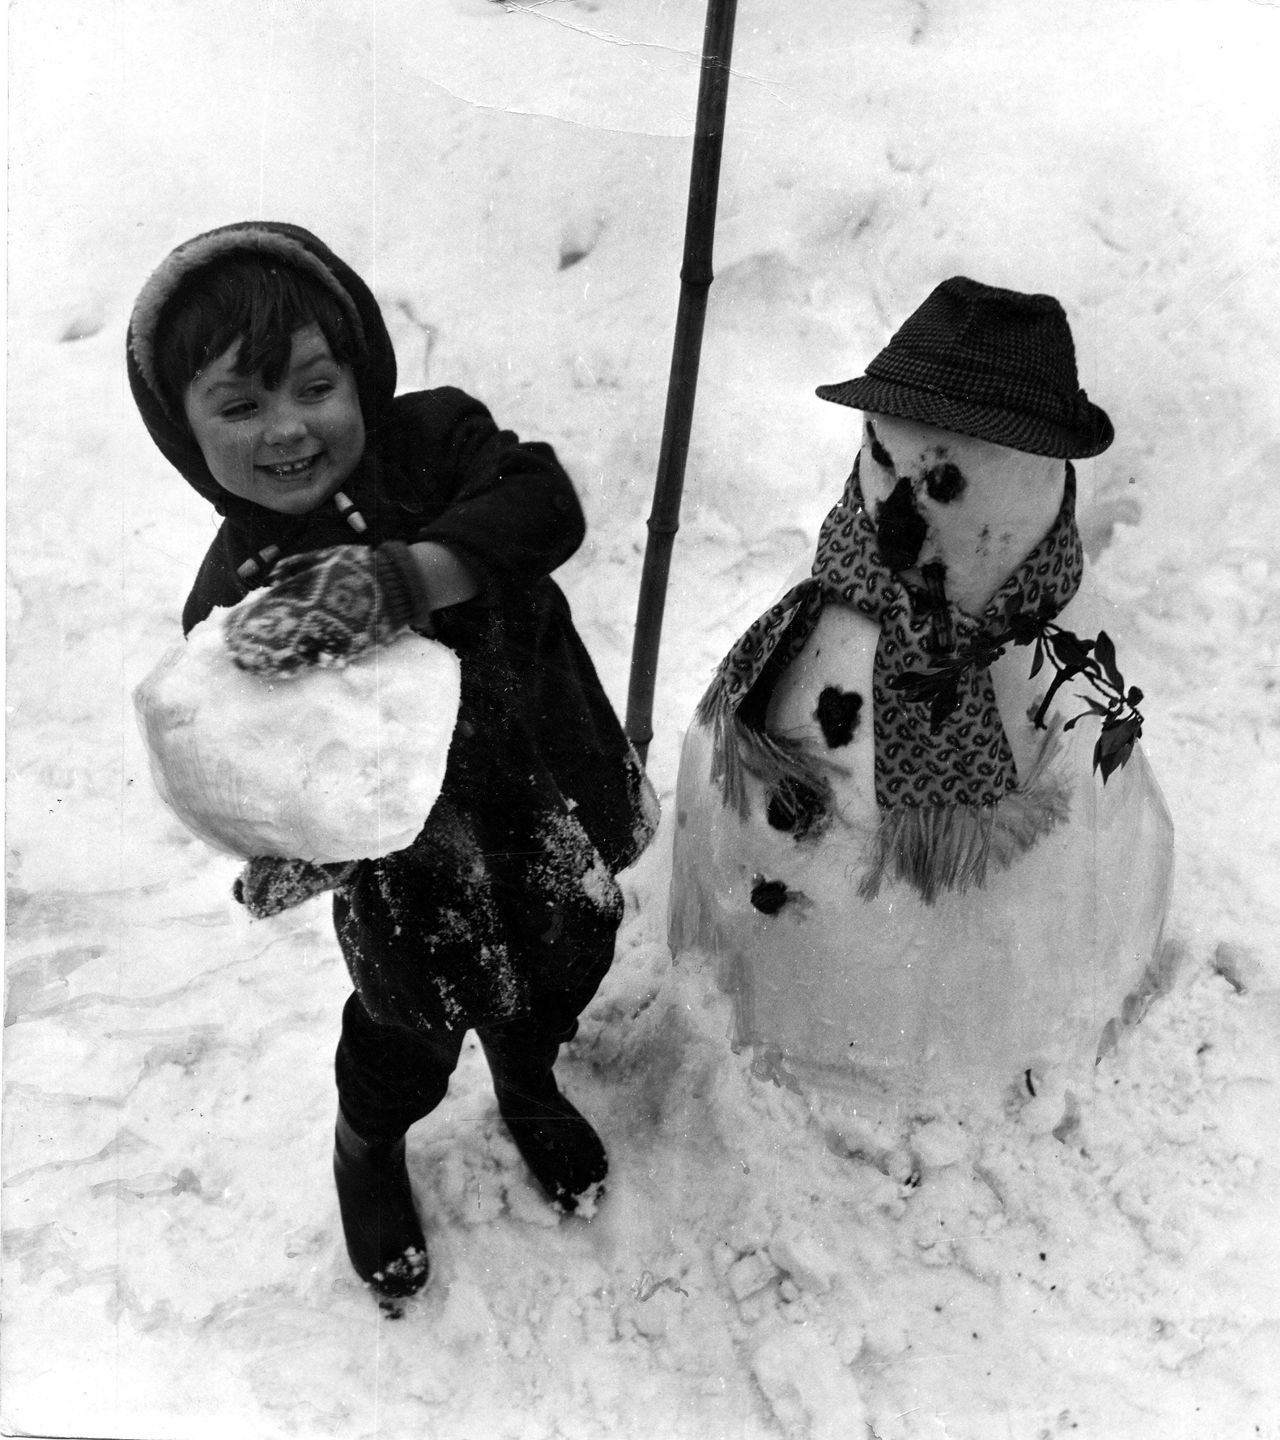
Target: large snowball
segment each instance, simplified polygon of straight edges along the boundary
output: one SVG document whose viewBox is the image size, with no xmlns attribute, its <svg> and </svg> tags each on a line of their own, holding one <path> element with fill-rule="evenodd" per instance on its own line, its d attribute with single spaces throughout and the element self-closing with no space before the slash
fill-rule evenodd
<svg viewBox="0 0 1280 1440">
<path fill-rule="evenodd" d="M 436 642 L 410 633 L 345 667 L 311 669 L 287 679 L 257 677 L 236 668 L 222 640 L 226 612 L 218 612 L 163 658 L 133 696 L 157 788 L 164 801 L 192 832 L 216 848 L 241 856 L 278 855 L 325 863 L 382 856 L 409 845 L 420 830 L 440 791 L 459 703 L 460 673 L 456 655 Z"/>
</svg>

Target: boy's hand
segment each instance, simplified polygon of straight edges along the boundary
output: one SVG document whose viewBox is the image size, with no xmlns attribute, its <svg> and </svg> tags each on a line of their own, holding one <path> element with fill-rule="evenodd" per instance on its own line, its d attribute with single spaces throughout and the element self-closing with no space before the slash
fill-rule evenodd
<svg viewBox="0 0 1280 1440">
<path fill-rule="evenodd" d="M 375 548 L 349 544 L 290 557 L 275 564 L 268 589 L 229 618 L 223 631 L 236 666 L 262 675 L 287 675 L 307 666 L 345 663 L 411 625 L 427 623 L 429 612 L 419 571 L 406 545 L 393 540 Z"/>
<path fill-rule="evenodd" d="M 358 861 L 321 865 L 298 859 L 262 856 L 250 860 L 234 883 L 232 893 L 235 900 L 243 905 L 253 918 L 265 918 L 279 913 L 325 891 L 340 887 L 354 872 Z"/>
</svg>

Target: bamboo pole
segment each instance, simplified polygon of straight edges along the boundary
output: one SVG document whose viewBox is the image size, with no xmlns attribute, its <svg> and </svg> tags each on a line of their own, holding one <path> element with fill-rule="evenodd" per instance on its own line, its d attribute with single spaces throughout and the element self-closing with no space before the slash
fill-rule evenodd
<svg viewBox="0 0 1280 1440">
<path fill-rule="evenodd" d="M 713 280 L 712 259 L 724 123 L 729 82 L 736 0 L 708 0 L 694 136 L 679 299 L 662 437 L 640 587 L 627 702 L 626 732 L 644 762 L 653 733 L 652 718 L 659 648 L 672 550 L 676 533 L 690 438 L 708 293 Z"/>
</svg>

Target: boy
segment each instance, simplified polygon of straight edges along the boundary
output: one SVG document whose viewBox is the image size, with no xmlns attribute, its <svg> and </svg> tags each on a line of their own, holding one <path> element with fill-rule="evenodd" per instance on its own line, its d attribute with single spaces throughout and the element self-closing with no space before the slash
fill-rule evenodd
<svg viewBox="0 0 1280 1440">
<path fill-rule="evenodd" d="M 476 1029 L 492 1072 L 499 1111 L 530 1170 L 554 1203 L 567 1212 L 601 1188 L 608 1162 L 597 1133 L 558 1089 L 551 1067 L 610 965 L 623 902 L 614 876 L 641 854 L 657 823 L 652 795 L 549 574 L 579 547 L 585 526 L 573 487 L 549 446 L 499 430 L 481 403 L 451 387 L 396 396 L 394 350 L 375 299 L 359 277 L 314 236 L 296 226 L 248 221 L 220 228 L 179 246 L 145 284 L 129 324 L 127 364 L 133 396 L 158 448 L 223 518 L 183 612 L 184 631 L 256 591 L 225 631 L 236 664 L 261 674 L 287 675 L 308 664 L 341 663 L 414 627 L 456 650 L 462 665 L 462 702 L 442 792 L 413 845 L 384 858 L 328 867 L 275 856 L 250 859 L 234 891 L 253 916 L 268 915 L 332 889 L 335 928 L 355 988 L 345 1007 L 335 1066 L 339 1103 L 333 1164 L 348 1254 L 357 1273 L 383 1297 L 408 1296 L 426 1283 L 429 1265 L 405 1165 L 405 1131 L 443 1099 L 467 1029 Z"/>
</svg>

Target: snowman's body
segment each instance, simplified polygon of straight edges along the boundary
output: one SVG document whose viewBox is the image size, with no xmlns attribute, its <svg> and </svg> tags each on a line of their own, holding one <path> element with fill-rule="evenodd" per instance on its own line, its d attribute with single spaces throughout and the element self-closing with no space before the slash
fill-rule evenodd
<svg viewBox="0 0 1280 1440">
<path fill-rule="evenodd" d="M 1030 720 L 1048 676 L 1030 677 L 1031 649 L 1015 645 L 990 667 L 997 704 L 1020 779 L 1047 774 L 1066 798 L 1065 815 L 1004 868 L 992 864 L 981 884 L 926 899 L 908 883 L 886 880 L 871 899 L 860 893 L 878 815 L 872 694 L 879 626 L 854 608 L 829 604 L 767 698 L 767 733 L 799 741 L 829 764 L 831 810 L 815 833 L 783 822 L 762 782 L 747 772 L 745 806 L 729 806 L 712 778 L 711 734 L 699 724 L 687 734 L 679 778 L 671 914 L 671 946 L 715 955 L 722 984 L 733 999 L 736 1036 L 770 1071 L 830 1090 L 875 1091 L 912 1105 L 965 1090 L 997 1097 L 1011 1087 L 1079 1087 L 1088 1079 L 1103 1041 L 1151 961 L 1164 917 L 1171 877 L 1171 824 L 1158 788 L 1139 749 L 1103 785 L 1091 760 L 1099 722 L 1091 716 L 1064 734 L 1060 723 L 1084 709 L 1072 684 L 1060 691 L 1043 729 Z M 956 498 L 931 505 L 923 477 L 938 468 L 937 431 L 877 419 L 861 456 L 888 444 L 896 462 L 888 475 L 862 464 L 866 505 L 883 510 L 905 475 L 926 528 L 916 563 L 938 556 L 946 566 L 949 593 L 964 591 L 963 608 L 977 612 L 1044 532 L 1061 499 L 1062 465 L 1032 464 L 1038 493 L 1027 497 L 1027 464 L 1000 471 L 1012 451 L 944 436 L 948 455 L 968 482 L 967 514 L 959 525 Z M 1107 618 L 1087 579 L 1057 622 L 1083 636 L 1107 629 Z M 1001 500 L 1010 486 L 1019 486 L 1020 507 Z M 990 560 L 992 534 L 1004 537 L 1002 554 Z"/>
</svg>

